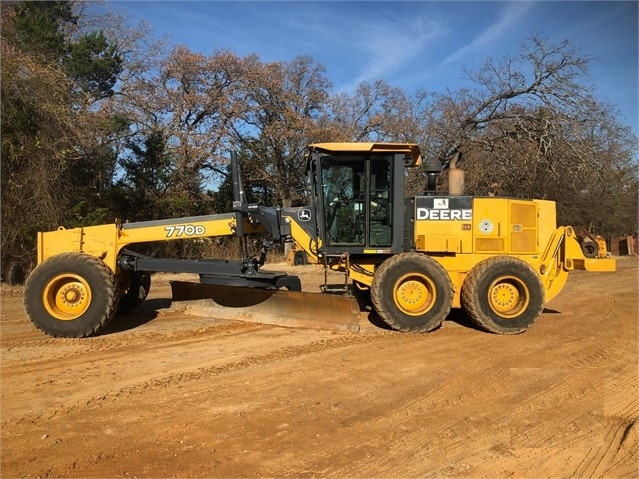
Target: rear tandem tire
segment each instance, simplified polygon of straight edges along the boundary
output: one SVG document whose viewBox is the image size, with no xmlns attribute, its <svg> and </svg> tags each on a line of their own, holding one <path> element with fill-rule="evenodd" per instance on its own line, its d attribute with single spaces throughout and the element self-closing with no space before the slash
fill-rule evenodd
<svg viewBox="0 0 639 479">
<path fill-rule="evenodd" d="M 498 334 L 517 334 L 526 331 L 541 315 L 545 302 L 545 290 L 539 276 L 531 266 L 523 261 L 516 258 L 504 256 L 496 256 L 481 262 L 472 269 L 464 281 L 461 292 L 461 304 L 472 321 L 483 330 Z"/>
<path fill-rule="evenodd" d="M 453 293 L 453 287 L 449 276 L 443 267 L 433 259 L 421 253 L 402 253 L 391 257 L 382 263 L 376 271 L 371 288 L 371 297 L 374 308 L 385 323 L 396 330 L 410 332 L 427 332 L 439 327 L 449 314 L 452 305 Z"/>
<path fill-rule="evenodd" d="M 113 272 L 105 263 L 96 257 L 81 253 L 62 253 L 44 261 L 33 270 L 27 279 L 24 290 L 24 304 L 25 310 L 31 321 L 38 329 L 51 336 L 58 337 L 85 337 L 94 334 L 104 327 L 114 315 L 117 304 L 117 289 Z"/>
</svg>

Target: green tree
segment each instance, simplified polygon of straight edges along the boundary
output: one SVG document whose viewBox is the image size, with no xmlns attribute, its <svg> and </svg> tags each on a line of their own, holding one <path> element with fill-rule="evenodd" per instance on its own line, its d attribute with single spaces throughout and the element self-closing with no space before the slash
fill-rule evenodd
<svg viewBox="0 0 639 479">
<path fill-rule="evenodd" d="M 20 51 L 60 65 L 69 51 L 65 33 L 65 26 L 69 24 L 77 24 L 78 16 L 73 13 L 73 3 L 66 1 L 23 1 L 12 5 L 8 5 L 4 7 L 11 18 L 11 26 L 12 42 Z M 9 24 L 4 24 L 2 28 L 8 28 Z"/>
<path fill-rule="evenodd" d="M 116 184 L 120 197 L 118 203 L 118 216 L 124 220 L 139 221 L 160 219 L 170 217 L 174 214 L 168 196 L 175 170 L 171 157 L 167 152 L 165 134 L 160 130 L 154 130 L 141 143 L 132 140 L 128 141 L 129 154 L 119 161 L 124 175 Z"/>
<path fill-rule="evenodd" d="M 80 17 L 74 13 L 77 4 L 73 2 L 19 2 L 3 5 L 1 37 L 2 71 L 2 192 L 2 270 L 16 262 L 29 266 L 34 259 L 36 231 L 53 229 L 60 225 L 72 226 L 104 220 L 102 190 L 110 183 L 117 155 L 112 142 L 114 136 L 121 134 L 122 126 L 103 113 L 96 102 L 110 95 L 121 71 L 122 60 L 117 51 L 117 43 L 110 41 L 100 32 L 87 32 L 74 36 L 69 35 L 69 31 L 77 28 Z"/>
<path fill-rule="evenodd" d="M 123 58 L 119 52 L 117 44 L 109 41 L 101 30 L 88 33 L 69 46 L 69 53 L 65 63 L 66 69 L 75 81 L 81 91 L 89 95 L 93 101 L 114 95 L 114 86 L 123 68 Z"/>
</svg>

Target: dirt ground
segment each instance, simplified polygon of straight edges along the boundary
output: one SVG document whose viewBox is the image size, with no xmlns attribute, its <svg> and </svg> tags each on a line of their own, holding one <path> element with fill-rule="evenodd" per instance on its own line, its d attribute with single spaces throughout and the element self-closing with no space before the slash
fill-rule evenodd
<svg viewBox="0 0 639 479">
<path fill-rule="evenodd" d="M 637 258 L 619 258 L 617 273 L 573 272 L 564 291 L 548 305 L 539 321 L 524 335 L 500 336 L 477 331 L 462 314 L 452 314 L 439 330 L 426 334 L 397 333 L 375 327 L 363 313 L 360 333 L 288 328 L 194 316 L 170 310 L 170 289 L 165 281 L 154 285 L 149 298 L 137 313 L 116 318 L 101 336 L 85 339 L 50 339 L 30 325 L 23 311 L 20 288 L 3 288 L 1 300 L 1 477 L 278 477 L 385 478 L 434 477 L 493 478 L 638 477 L 638 275 Z M 304 289 L 314 291 L 323 277 L 312 265 L 292 269 L 301 275 Z"/>
</svg>

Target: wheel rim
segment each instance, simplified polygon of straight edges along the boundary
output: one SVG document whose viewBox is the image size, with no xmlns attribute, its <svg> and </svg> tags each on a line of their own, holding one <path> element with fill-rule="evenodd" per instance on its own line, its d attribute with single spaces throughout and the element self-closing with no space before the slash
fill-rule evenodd
<svg viewBox="0 0 639 479">
<path fill-rule="evenodd" d="M 529 292 L 525 284 L 519 278 L 512 276 L 501 277 L 492 282 L 489 288 L 489 294 L 488 299 L 491 309 L 498 315 L 507 319 L 517 318 L 528 306 L 530 299 Z"/>
<path fill-rule="evenodd" d="M 82 277 L 72 274 L 61 274 L 51 279 L 47 284 L 43 292 L 43 303 L 48 313 L 52 316 L 60 320 L 75 320 L 84 314 L 87 310 L 91 302 L 91 290 L 89 285 Z"/>
<path fill-rule="evenodd" d="M 394 301 L 398 308 L 404 313 L 411 316 L 420 316 L 429 310 L 435 302 L 436 296 L 435 284 L 426 276 L 419 274 L 414 273 L 403 276 L 398 280 L 394 289 Z"/>
</svg>

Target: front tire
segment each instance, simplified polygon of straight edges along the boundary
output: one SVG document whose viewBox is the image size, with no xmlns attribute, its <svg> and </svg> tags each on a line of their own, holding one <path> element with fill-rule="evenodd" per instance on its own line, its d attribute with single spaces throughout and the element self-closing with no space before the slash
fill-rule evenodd
<svg viewBox="0 0 639 479">
<path fill-rule="evenodd" d="M 490 258 L 481 262 L 470 271 L 463 284 L 461 294 L 461 304 L 470 318 L 475 324 L 486 331 L 498 334 L 517 334 L 525 331 L 540 317 L 545 301 L 545 290 L 539 276 L 531 266 L 523 261 L 516 258 L 503 256 Z"/>
<path fill-rule="evenodd" d="M 84 337 L 94 334 L 104 327 L 114 315 L 117 304 L 117 289 L 113 272 L 106 264 L 96 257 L 81 253 L 63 253 L 45 260 L 33 270 L 27 279 L 24 290 L 24 304 L 25 310 L 31 321 L 38 329 L 51 336 L 58 337 Z"/>
<path fill-rule="evenodd" d="M 421 253 L 402 253 L 391 257 L 382 263 L 376 271 L 371 288 L 371 299 L 375 309 L 384 322 L 394 329 L 401 331 L 414 332 L 424 332 L 431 331 L 441 325 L 449 313 L 452 305 L 453 289 L 450 277 L 441 265 L 431 258 Z"/>
</svg>

